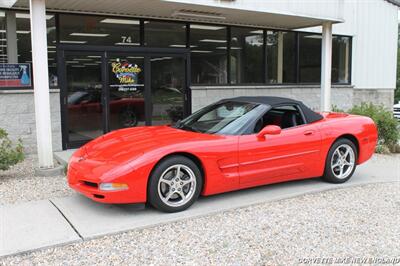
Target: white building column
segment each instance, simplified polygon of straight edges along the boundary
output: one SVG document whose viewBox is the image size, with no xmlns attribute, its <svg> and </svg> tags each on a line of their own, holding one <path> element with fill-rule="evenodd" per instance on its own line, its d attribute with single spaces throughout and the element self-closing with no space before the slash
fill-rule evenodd
<svg viewBox="0 0 400 266">
<path fill-rule="evenodd" d="M 320 111 L 331 111 L 331 79 L 332 57 L 332 22 L 324 22 L 322 26 L 322 44 L 321 67 L 321 102 Z"/>
<path fill-rule="evenodd" d="M 39 164 L 39 168 L 44 169 L 54 168 L 53 161 L 52 138 L 51 126 L 49 85 L 48 70 L 47 41 L 46 14 L 45 11 L 45 0 L 30 0 L 30 11 L 31 31 L 32 53 L 34 96 L 37 143 L 37 148 Z"/>
</svg>

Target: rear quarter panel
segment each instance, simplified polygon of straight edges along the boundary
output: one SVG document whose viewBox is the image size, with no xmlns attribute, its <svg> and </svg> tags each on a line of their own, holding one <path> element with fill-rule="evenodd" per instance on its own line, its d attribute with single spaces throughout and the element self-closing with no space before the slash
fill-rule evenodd
<svg viewBox="0 0 400 266">
<path fill-rule="evenodd" d="M 321 157 L 322 155 L 324 164 L 320 170 L 322 175 L 327 155 L 332 144 L 338 139 L 342 137 L 354 137 L 357 141 L 356 145 L 358 150 L 358 157 L 357 164 L 360 164 L 366 161 L 373 155 L 378 138 L 377 129 L 375 123 L 368 117 L 353 115 L 331 113 L 326 115 L 324 119 L 315 123 L 320 129 L 322 142 L 321 143 Z"/>
</svg>

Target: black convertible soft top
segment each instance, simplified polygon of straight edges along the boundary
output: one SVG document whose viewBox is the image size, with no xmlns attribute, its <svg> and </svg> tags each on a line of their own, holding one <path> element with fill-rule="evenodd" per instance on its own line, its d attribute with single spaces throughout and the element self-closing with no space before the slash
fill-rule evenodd
<svg viewBox="0 0 400 266">
<path fill-rule="evenodd" d="M 300 108 L 304 115 L 307 123 L 310 123 L 323 119 L 323 116 L 313 111 L 305 105 L 302 102 L 287 98 L 270 96 L 255 96 L 251 97 L 241 96 L 243 97 L 238 97 L 222 100 L 225 101 L 232 101 L 245 102 L 261 104 L 269 106 L 272 108 L 280 106 L 287 104 L 292 104 L 296 105 Z"/>
</svg>

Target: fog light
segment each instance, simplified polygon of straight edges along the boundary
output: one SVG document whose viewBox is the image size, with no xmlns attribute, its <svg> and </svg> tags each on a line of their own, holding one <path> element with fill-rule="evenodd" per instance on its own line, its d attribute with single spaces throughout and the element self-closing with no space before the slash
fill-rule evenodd
<svg viewBox="0 0 400 266">
<path fill-rule="evenodd" d="M 111 191 L 126 190 L 128 189 L 128 185 L 123 183 L 101 183 L 99 187 L 100 190 L 107 191 Z"/>
</svg>

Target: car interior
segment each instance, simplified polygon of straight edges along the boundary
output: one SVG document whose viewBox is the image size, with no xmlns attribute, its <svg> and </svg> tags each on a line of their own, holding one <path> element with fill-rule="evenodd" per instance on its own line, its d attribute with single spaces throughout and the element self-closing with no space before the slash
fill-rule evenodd
<svg viewBox="0 0 400 266">
<path fill-rule="evenodd" d="M 271 109 L 261 118 L 257 122 L 254 128 L 254 133 L 260 132 L 265 126 L 270 125 L 276 125 L 284 129 L 300 125 L 305 124 L 304 120 L 301 114 L 299 109 L 295 106 L 291 105 L 286 105 L 288 106 L 284 106 L 276 107 Z"/>
</svg>

